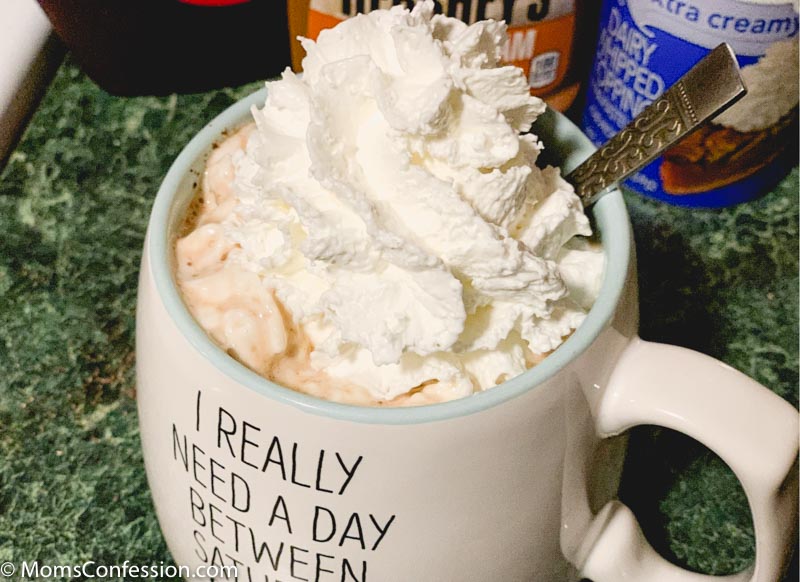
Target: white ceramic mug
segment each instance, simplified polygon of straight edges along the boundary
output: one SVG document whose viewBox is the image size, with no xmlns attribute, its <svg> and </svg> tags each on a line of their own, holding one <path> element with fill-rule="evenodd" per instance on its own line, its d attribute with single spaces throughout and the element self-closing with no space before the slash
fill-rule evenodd
<svg viewBox="0 0 800 582">
<path fill-rule="evenodd" d="M 320 400 L 274 385 L 233 360 L 208 339 L 183 306 L 172 275 L 172 242 L 208 153 L 223 130 L 246 122 L 250 105 L 264 102 L 264 90 L 232 106 L 201 131 L 174 162 L 156 198 L 144 251 L 137 314 L 137 372 L 140 427 L 148 478 L 162 530 L 176 563 L 193 567 L 204 564 L 237 565 L 241 581 L 373 582 L 572 581 L 584 576 L 599 582 L 686 582 L 710 579 L 669 564 L 648 546 L 630 510 L 615 500 L 625 442 L 617 436 L 636 424 L 654 424 L 678 430 L 709 446 L 735 471 L 748 497 L 757 534 L 755 567 L 728 580 L 777 581 L 787 559 L 795 523 L 798 414 L 792 406 L 754 381 L 712 358 L 681 348 L 645 342 L 636 336 L 638 319 L 632 240 L 627 213 L 619 191 L 606 196 L 592 209 L 607 258 L 607 270 L 599 298 L 582 326 L 542 364 L 501 386 L 454 402 L 404 409 L 355 407 Z M 589 154 L 593 147 L 566 118 L 548 113 L 535 129 L 568 170 Z"/>
</svg>

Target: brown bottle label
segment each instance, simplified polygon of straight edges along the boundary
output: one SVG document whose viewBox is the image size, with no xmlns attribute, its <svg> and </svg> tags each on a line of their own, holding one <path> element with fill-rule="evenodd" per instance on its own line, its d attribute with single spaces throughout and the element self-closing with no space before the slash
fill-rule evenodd
<svg viewBox="0 0 800 582">
<path fill-rule="evenodd" d="M 571 64 L 573 41 L 576 25 L 576 0 L 434 0 L 435 12 L 457 18 L 469 24 L 484 19 L 505 20 L 508 24 L 508 43 L 504 46 L 503 62 L 521 67 L 528 79 L 533 94 L 545 97 L 554 93 L 561 87 Z M 413 8 L 414 0 L 310 0 L 306 36 L 315 40 L 321 30 L 332 27 L 347 18 L 378 9 L 386 9 L 399 3 Z M 563 105 L 553 104 L 559 109 L 567 107 L 569 103 Z"/>
</svg>

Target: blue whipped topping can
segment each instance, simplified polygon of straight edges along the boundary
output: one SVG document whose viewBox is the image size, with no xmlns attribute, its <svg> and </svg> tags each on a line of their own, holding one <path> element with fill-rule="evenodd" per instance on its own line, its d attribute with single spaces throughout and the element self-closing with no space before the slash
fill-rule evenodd
<svg viewBox="0 0 800 582">
<path fill-rule="evenodd" d="M 610 138 L 722 41 L 730 44 L 736 54 L 748 92 L 742 100 L 667 150 L 664 155 L 625 181 L 626 187 L 649 197 L 684 206 L 719 207 L 746 201 L 770 190 L 796 162 L 798 126 L 798 31 L 800 24 L 795 3 L 778 0 L 605 0 L 602 8 L 598 42 L 582 123 L 585 132 L 598 147 Z"/>
</svg>

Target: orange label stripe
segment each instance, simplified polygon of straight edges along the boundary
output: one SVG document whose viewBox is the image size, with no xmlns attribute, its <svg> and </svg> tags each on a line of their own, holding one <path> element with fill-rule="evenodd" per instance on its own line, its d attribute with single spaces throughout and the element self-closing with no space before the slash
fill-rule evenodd
<svg viewBox="0 0 800 582">
<path fill-rule="evenodd" d="M 564 79 L 572 57 L 572 49 L 575 27 L 575 14 L 570 14 L 556 19 L 524 25 L 508 27 L 509 43 L 507 49 L 508 63 L 522 68 L 526 76 L 530 79 L 531 64 L 538 56 L 549 55 L 557 65 L 550 64 L 554 70 L 547 71 L 548 61 L 537 61 L 544 70 L 544 79 L 549 82 L 531 89 L 534 95 L 544 95 L 558 87 Z M 308 13 L 307 38 L 316 39 L 322 30 L 333 27 L 344 19 L 311 8 Z"/>
</svg>

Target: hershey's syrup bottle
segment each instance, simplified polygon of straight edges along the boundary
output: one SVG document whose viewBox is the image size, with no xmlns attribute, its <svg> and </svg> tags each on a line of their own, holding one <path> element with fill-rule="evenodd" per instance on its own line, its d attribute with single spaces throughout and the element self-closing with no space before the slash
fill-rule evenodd
<svg viewBox="0 0 800 582">
<path fill-rule="evenodd" d="M 166 94 L 176 92 L 196 92 L 268 78 L 279 74 L 290 62 L 286 0 L 38 0 L 58 33 L 86 73 L 102 87 L 113 94 L 122 95 Z"/>
<path fill-rule="evenodd" d="M 528 80 L 531 93 L 541 97 L 551 106 L 561 111 L 577 114 L 580 109 L 574 102 L 582 100 L 581 88 L 593 56 L 599 4 L 594 0 L 434 0 L 434 12 L 459 19 L 467 24 L 488 18 L 507 21 L 509 40 L 504 50 L 503 63 L 519 66 Z M 321 31 L 356 15 L 401 4 L 412 10 L 416 0 L 288 0 L 293 68 L 299 72 L 304 52 L 295 38 L 299 34 L 315 40 Z"/>
</svg>

